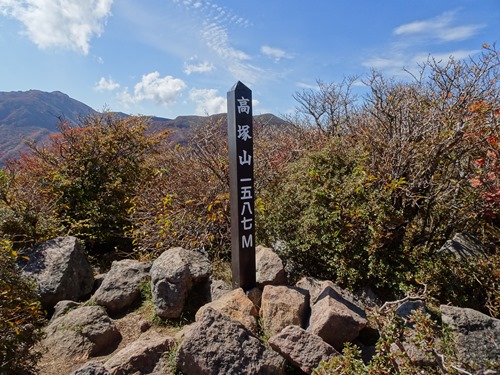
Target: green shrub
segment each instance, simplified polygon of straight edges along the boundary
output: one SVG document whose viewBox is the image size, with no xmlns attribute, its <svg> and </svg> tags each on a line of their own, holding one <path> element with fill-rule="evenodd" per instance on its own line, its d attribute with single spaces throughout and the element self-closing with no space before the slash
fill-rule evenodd
<svg viewBox="0 0 500 375">
<path fill-rule="evenodd" d="M 400 214 L 391 207 L 387 190 L 377 188 L 376 179 L 364 170 L 363 162 L 364 156 L 359 150 L 345 148 L 333 139 L 329 146 L 320 151 L 312 153 L 292 166 L 287 177 L 268 205 L 265 220 L 265 224 L 271 237 L 281 241 L 286 245 L 278 250 L 286 262 L 292 262 L 297 272 L 331 280 L 343 285 L 353 287 L 366 283 L 371 283 L 380 287 L 394 286 L 402 278 L 405 265 L 401 258 L 401 243 L 394 230 L 400 223 Z"/>
<path fill-rule="evenodd" d="M 438 301 L 443 304 L 451 304 L 457 306 L 467 306 L 491 315 L 500 319 L 500 254 L 496 253 L 483 257 L 472 257 L 466 260 L 458 259 L 453 255 L 447 255 L 441 254 L 433 256 L 423 261 L 419 268 L 417 278 L 428 285 L 430 294 Z"/>
<path fill-rule="evenodd" d="M 8 184 L 4 184 L 3 205 L 11 212 L 11 216 L 21 228 L 25 228 L 22 234 L 32 240 L 44 239 L 49 234 L 71 234 L 84 239 L 90 251 L 98 249 L 112 249 L 116 247 L 130 247 L 130 242 L 126 235 L 126 228 L 129 224 L 129 212 L 131 201 L 137 190 L 149 177 L 151 171 L 147 165 L 148 156 L 155 153 L 157 145 L 164 134 L 149 135 L 145 133 L 149 124 L 148 118 L 134 117 L 121 118 L 108 113 L 83 117 L 77 126 L 62 122 L 58 125 L 61 132 L 52 136 L 48 144 L 30 144 L 30 152 L 9 164 L 7 169 L 10 180 Z M 3 234 L 11 237 L 18 235 L 4 222 L 2 230 Z M 48 222 L 47 230 L 39 224 Z"/>
<path fill-rule="evenodd" d="M 442 345 L 447 345 L 451 343 L 443 341 L 444 335 L 436 321 L 429 315 L 420 310 L 414 311 L 406 321 L 395 314 L 396 305 L 381 312 L 376 310 L 372 318 L 380 333 L 380 337 L 375 346 L 375 353 L 367 364 L 362 359 L 362 353 L 359 347 L 350 343 L 346 343 L 341 355 L 332 357 L 330 360 L 321 362 L 319 366 L 313 371 L 313 375 L 377 375 L 396 374 L 407 375 L 456 373 L 448 370 L 455 359 L 454 351 L 448 347 L 446 353 L 442 352 Z M 428 364 L 423 365 L 413 362 L 404 345 L 412 345 L 420 351 L 420 356 L 426 356 Z"/>
<path fill-rule="evenodd" d="M 33 347 L 42 337 L 41 328 L 44 321 L 44 316 L 32 283 L 21 276 L 19 271 L 16 267 L 16 261 L 17 253 L 13 251 L 9 242 L 2 240 L 0 244 L 0 374 L 20 374 L 29 373 L 33 370 L 40 355 Z"/>
</svg>

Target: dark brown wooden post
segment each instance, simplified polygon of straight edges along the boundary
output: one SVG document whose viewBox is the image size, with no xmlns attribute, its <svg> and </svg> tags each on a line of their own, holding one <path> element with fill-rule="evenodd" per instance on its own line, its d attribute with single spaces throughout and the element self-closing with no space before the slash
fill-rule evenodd
<svg viewBox="0 0 500 375">
<path fill-rule="evenodd" d="M 248 290 L 256 286 L 255 234 L 254 205 L 254 178 L 253 167 L 254 163 L 253 144 L 252 97 L 252 91 L 242 83 L 238 81 L 227 94 L 228 116 L 228 137 L 230 180 L 231 233 L 232 255 L 232 269 L 233 287 Z"/>
</svg>

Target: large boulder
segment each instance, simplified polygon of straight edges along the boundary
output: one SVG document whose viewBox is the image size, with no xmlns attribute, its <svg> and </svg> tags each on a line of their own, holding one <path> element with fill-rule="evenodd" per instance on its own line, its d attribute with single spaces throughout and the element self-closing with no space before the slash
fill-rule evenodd
<svg viewBox="0 0 500 375">
<path fill-rule="evenodd" d="M 263 288 L 267 285 L 284 285 L 287 281 L 285 270 L 282 262 L 278 255 L 270 248 L 260 246 L 256 246 L 256 282 L 259 288 Z"/>
<path fill-rule="evenodd" d="M 159 337 L 142 337 L 126 346 L 104 363 L 105 367 L 111 374 L 118 375 L 125 375 L 137 373 L 144 374 L 148 374 L 152 372 L 159 361 L 163 353 L 172 348 L 175 344 L 175 340 L 169 336 Z"/>
<path fill-rule="evenodd" d="M 500 320 L 468 308 L 462 308 L 445 305 L 441 305 L 442 322 L 450 328 L 455 342 L 456 350 L 459 361 L 470 364 L 479 369 L 486 369 L 491 365 L 500 367 Z"/>
<path fill-rule="evenodd" d="M 349 293 L 339 288 L 330 281 L 325 281 L 322 286 L 322 290 L 313 302 L 308 330 L 313 333 L 319 336 L 326 342 L 333 346 L 336 350 L 341 351 L 345 343 L 353 340 L 358 336 L 360 331 L 366 326 L 367 322 L 364 306 L 359 302 Z"/>
<path fill-rule="evenodd" d="M 196 314 L 196 320 L 199 320 L 207 308 L 212 308 L 228 316 L 232 319 L 241 323 L 250 331 L 256 335 L 258 329 L 257 320 L 259 314 L 257 309 L 253 302 L 247 297 L 243 289 L 239 288 L 223 295 L 223 296 L 218 299 L 201 307 Z"/>
<path fill-rule="evenodd" d="M 59 237 L 48 241 L 26 251 L 25 254 L 30 260 L 21 260 L 20 266 L 24 275 L 29 278 L 35 281 L 37 291 L 40 295 L 40 299 L 43 307 L 50 310 L 55 306 L 57 302 L 64 300 L 72 300 L 77 301 L 90 294 L 93 284 L 93 271 L 88 261 L 81 248 L 80 242 L 74 237 Z"/>
<path fill-rule="evenodd" d="M 168 250 L 163 253 L 154 261 L 150 272 L 152 288 L 152 295 L 155 308 L 157 315 L 162 318 L 178 318 L 182 313 L 189 291 L 194 284 L 208 280 L 211 273 L 211 265 L 207 257 L 202 253 L 177 247 Z"/>
<path fill-rule="evenodd" d="M 287 286 L 279 286 L 267 285 L 263 290 L 260 314 L 265 332 L 270 336 L 274 335 L 278 333 L 287 326 L 292 325 L 303 327 L 305 324 L 309 308 L 309 296 L 307 292 L 301 289 Z"/>
<path fill-rule="evenodd" d="M 323 341 L 320 337 L 309 332 L 297 326 L 287 326 L 279 333 L 268 340 L 269 345 L 292 364 L 308 374 L 311 374 L 314 369 L 319 365 L 321 361 L 326 361 L 332 357 L 340 354 L 331 346 Z"/>
<path fill-rule="evenodd" d="M 94 294 L 92 298 L 95 303 L 106 308 L 109 313 L 116 313 L 130 306 L 140 298 L 140 290 L 141 284 L 149 280 L 149 273 L 151 266 L 151 262 L 142 262 L 126 259 L 127 260 L 115 261 L 113 262 L 109 271 L 105 276 L 100 286 Z"/>
<path fill-rule="evenodd" d="M 46 328 L 46 338 L 43 343 L 51 351 L 60 355 L 86 357 L 91 357 L 112 352 L 114 350 L 121 339 L 121 335 L 114 323 L 108 316 L 103 308 L 98 306 L 84 306 L 70 311 L 66 314 L 52 321 Z"/>
<path fill-rule="evenodd" d="M 250 333 L 242 324 L 211 308 L 207 308 L 201 317 L 187 333 L 177 352 L 177 367 L 185 374 L 207 375 L 212 374 L 238 375 L 242 374 L 251 375 L 259 374 L 263 375 L 282 374 L 281 364 L 282 360 L 278 354 L 267 349 L 259 339 Z"/>
</svg>

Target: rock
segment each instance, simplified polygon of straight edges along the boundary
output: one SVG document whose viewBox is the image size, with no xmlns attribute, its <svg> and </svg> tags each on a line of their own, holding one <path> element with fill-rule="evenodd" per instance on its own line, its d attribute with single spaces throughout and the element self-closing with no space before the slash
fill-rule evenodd
<svg viewBox="0 0 500 375">
<path fill-rule="evenodd" d="M 270 248 L 260 246 L 256 246 L 256 280 L 258 287 L 262 289 L 267 285 L 282 285 L 286 284 L 286 273 L 282 262 L 278 255 Z"/>
<path fill-rule="evenodd" d="M 231 286 L 229 285 L 225 282 L 221 280 L 210 280 L 209 284 L 210 290 L 210 296 L 209 300 L 214 301 L 218 299 L 224 295 L 232 290 Z"/>
<path fill-rule="evenodd" d="M 241 323 L 250 331 L 256 335 L 258 330 L 257 320 L 259 313 L 256 307 L 250 299 L 246 295 L 242 288 L 238 288 L 224 295 L 217 300 L 203 306 L 196 312 L 196 320 L 199 320 L 207 308 L 212 308 L 226 315 L 232 319 Z"/>
<path fill-rule="evenodd" d="M 91 295 L 92 294 L 94 294 L 99 288 L 104 280 L 106 276 L 106 273 L 100 273 L 95 275 L 94 276 L 94 282 Z"/>
<path fill-rule="evenodd" d="M 59 301 L 54 307 L 54 312 L 51 318 L 51 322 L 70 311 L 71 310 L 81 305 L 80 304 L 80 303 L 68 300 L 62 300 L 64 301 Z"/>
<path fill-rule="evenodd" d="M 178 368 L 184 373 L 201 375 L 212 374 L 238 375 L 242 374 L 251 375 L 260 374 L 264 375 L 283 374 L 280 364 L 282 360 L 278 354 L 269 350 L 239 322 L 234 321 L 225 315 L 211 308 L 207 308 L 191 330 L 186 335 L 178 350 L 176 359 Z"/>
<path fill-rule="evenodd" d="M 111 373 L 103 366 L 105 365 L 100 362 L 96 362 L 92 361 L 93 362 L 88 362 L 81 367 L 75 371 L 70 374 L 72 375 L 111 375 Z"/>
<path fill-rule="evenodd" d="M 162 318 L 178 318 L 181 314 L 185 304 L 188 293 L 194 283 L 201 283 L 209 278 L 211 271 L 211 266 L 209 260 L 202 254 L 198 252 L 184 249 L 179 247 L 170 249 L 161 254 L 153 263 L 150 273 L 151 274 L 152 294 L 154 304 L 157 315 Z"/>
<path fill-rule="evenodd" d="M 377 295 L 370 286 L 365 285 L 357 291 L 356 295 L 357 297 L 360 301 L 362 303 L 366 306 L 373 308 L 375 308 L 382 305 L 382 302 Z"/>
<path fill-rule="evenodd" d="M 488 362 L 495 363 L 500 367 L 500 326 L 500 320 L 496 319 L 477 311 L 467 308 L 462 308 L 445 305 L 441 305 L 442 322 L 450 328 L 455 341 L 458 360 L 464 363 L 472 363 L 480 369 L 488 369 Z"/>
<path fill-rule="evenodd" d="M 21 260 L 20 266 L 24 275 L 29 278 L 35 281 L 37 291 L 40 295 L 40 300 L 44 308 L 50 310 L 55 306 L 57 302 L 64 300 L 70 300 L 77 301 L 90 294 L 93 284 L 93 271 L 81 248 L 79 241 L 74 237 L 59 237 L 41 244 L 34 248 L 27 250 L 25 254 L 29 257 L 29 261 Z"/>
<path fill-rule="evenodd" d="M 407 301 L 403 303 L 396 309 L 395 313 L 403 319 L 406 320 L 409 318 L 413 311 L 415 311 L 419 309 L 423 309 L 424 312 L 426 310 L 422 301 L 417 300 L 415 301 Z"/>
<path fill-rule="evenodd" d="M 196 327 L 196 322 L 184 326 L 176 333 L 174 338 L 177 343 L 181 343 L 185 338 L 185 337 L 190 335 L 190 331 L 194 328 Z"/>
<path fill-rule="evenodd" d="M 407 340 L 400 343 L 403 347 L 405 355 L 403 354 L 397 344 L 393 343 L 390 347 L 390 351 L 393 353 L 396 353 L 396 358 L 403 357 L 407 357 L 414 365 L 422 367 L 433 367 L 437 366 L 437 362 L 433 354 L 425 351 L 412 341 Z M 400 361 L 397 358 L 396 361 Z"/>
<path fill-rule="evenodd" d="M 149 278 L 149 272 L 151 268 L 151 263 L 147 262 L 142 262 L 127 259 L 113 262 L 109 271 L 106 275 L 100 286 L 92 297 L 93 301 L 97 304 L 104 307 L 110 314 L 119 312 L 124 309 L 130 306 L 139 299 L 141 294 L 140 289 L 142 283 L 146 282 Z"/>
<path fill-rule="evenodd" d="M 448 254 L 453 254 L 457 259 L 461 259 L 463 260 L 471 257 L 475 258 L 480 257 L 486 257 L 486 252 L 484 246 L 473 236 L 467 233 L 456 233 L 452 239 L 447 241 L 441 248 L 438 252 Z"/>
<path fill-rule="evenodd" d="M 262 299 L 262 290 L 257 287 L 254 287 L 246 292 L 247 297 L 251 300 L 258 310 L 260 310 Z"/>
<path fill-rule="evenodd" d="M 350 294 L 336 286 L 331 281 L 324 281 L 322 290 L 312 305 L 311 312 L 310 323 L 308 329 L 311 332 L 319 336 L 326 342 L 333 346 L 336 350 L 341 351 L 345 343 L 354 340 L 362 329 L 366 326 L 367 321 L 363 305 L 361 304 Z"/>
<path fill-rule="evenodd" d="M 70 311 L 65 315 L 61 316 L 53 321 L 47 326 L 46 331 L 47 336 L 44 342 L 45 346 L 59 355 L 89 357 L 112 352 L 117 345 L 121 339 L 121 336 L 113 321 L 111 320 L 102 307 L 96 306 L 84 306 Z"/>
<path fill-rule="evenodd" d="M 278 286 L 268 285 L 263 289 L 262 300 L 262 305 L 260 310 L 260 314 L 265 332 L 270 336 L 275 335 L 287 326 L 292 325 L 303 327 L 307 318 L 309 303 L 309 296 L 304 290 L 297 288 L 286 286 Z"/>
<path fill-rule="evenodd" d="M 315 301 L 319 294 L 321 294 L 323 281 L 312 277 L 304 277 L 298 281 L 295 285 L 297 287 L 308 291 L 310 296 L 310 300 L 311 302 Z"/>
<path fill-rule="evenodd" d="M 114 355 L 104 363 L 109 372 L 115 375 L 126 375 L 138 372 L 141 374 L 148 374 L 153 371 L 156 365 L 159 361 L 162 354 L 172 348 L 175 344 L 174 338 L 168 337 L 148 337 L 140 338 L 136 341 L 131 343 Z"/>
<path fill-rule="evenodd" d="M 297 326 L 287 326 L 279 333 L 268 340 L 269 345 L 291 363 L 306 373 L 311 374 L 314 369 L 319 365 L 321 361 L 325 361 L 332 357 L 339 354 L 332 346 L 323 341 L 320 337 L 309 332 Z"/>
</svg>

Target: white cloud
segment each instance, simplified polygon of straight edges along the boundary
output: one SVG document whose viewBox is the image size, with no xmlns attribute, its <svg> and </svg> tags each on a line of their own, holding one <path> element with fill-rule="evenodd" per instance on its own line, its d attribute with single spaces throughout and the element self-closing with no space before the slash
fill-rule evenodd
<svg viewBox="0 0 500 375">
<path fill-rule="evenodd" d="M 200 62 L 196 63 L 193 61 L 197 58 L 195 57 L 196 58 L 191 58 L 189 61 L 184 64 L 184 71 L 188 76 L 192 73 L 208 73 L 214 70 L 215 70 L 215 66 L 211 63 L 207 61 Z"/>
<path fill-rule="evenodd" d="M 293 57 L 292 56 L 283 50 L 278 48 L 275 48 L 268 46 L 265 45 L 261 47 L 261 52 L 267 56 L 274 59 L 277 62 L 284 58 L 290 59 Z"/>
<path fill-rule="evenodd" d="M 196 111 L 195 111 L 197 115 L 209 115 L 214 114 L 223 113 L 227 112 L 227 102 L 225 97 L 219 96 L 217 90 L 213 89 L 191 89 L 189 95 L 190 99 L 196 103 Z"/>
<path fill-rule="evenodd" d="M 112 80 L 111 78 L 107 79 L 103 77 L 101 77 L 99 81 L 94 87 L 95 90 L 100 92 L 105 91 L 112 91 L 120 87 L 120 85 Z"/>
<path fill-rule="evenodd" d="M 303 82 L 297 82 L 296 85 L 298 88 L 310 90 L 316 90 L 318 89 L 318 85 L 316 84 L 311 84 Z"/>
<path fill-rule="evenodd" d="M 237 60 L 239 61 L 244 60 L 248 60 L 249 56 L 247 54 L 240 50 L 233 48 L 230 44 L 227 30 L 222 26 L 216 23 L 212 23 L 205 25 L 201 33 L 201 34 L 207 45 L 209 47 L 217 53 L 221 57 L 224 59 Z"/>
<path fill-rule="evenodd" d="M 412 35 L 435 39 L 445 42 L 465 40 L 475 35 L 482 26 L 474 24 L 459 26 L 453 26 L 456 16 L 456 12 L 446 12 L 436 17 L 426 20 L 416 21 L 398 26 L 394 31 L 394 35 Z"/>
<path fill-rule="evenodd" d="M 153 101 L 158 104 L 167 105 L 175 103 L 182 92 L 187 86 L 182 80 L 171 76 L 160 77 L 160 73 L 156 71 L 142 76 L 141 82 L 137 83 L 134 87 L 134 94 L 129 94 L 127 87 L 119 96 L 121 101 L 126 104 L 130 104 L 145 101 Z"/>
<path fill-rule="evenodd" d="M 406 59 L 398 54 L 394 54 L 389 57 L 374 57 L 367 60 L 362 63 L 363 66 L 367 67 L 381 70 L 385 69 L 396 68 L 402 69 L 406 65 L 407 61 Z"/>
<path fill-rule="evenodd" d="M 175 2 L 189 11 L 193 18 L 198 18 L 200 21 L 196 23 L 196 35 L 208 49 L 205 53 L 207 57 L 203 56 L 201 61 L 210 61 L 210 63 L 200 63 L 188 62 L 183 69 L 186 74 L 190 74 L 195 72 L 204 73 L 212 70 L 226 71 L 236 79 L 243 81 L 247 84 L 253 84 L 264 77 L 268 78 L 269 74 L 266 76 L 261 68 L 249 63 L 251 56 L 241 49 L 237 48 L 231 38 L 231 32 L 235 27 L 239 30 L 251 26 L 250 21 L 234 13 L 233 10 L 227 7 L 218 5 L 216 1 L 194 0 L 180 0 Z M 203 49 L 197 53 L 204 53 Z"/>
<path fill-rule="evenodd" d="M 373 56 L 366 59 L 362 64 L 363 66 L 377 69 L 394 76 L 407 76 L 406 70 L 413 72 L 419 71 L 419 65 L 427 61 L 429 57 L 433 58 L 438 61 L 447 62 L 452 55 L 454 59 L 461 60 L 478 52 L 473 50 L 456 50 L 449 52 L 442 52 L 442 45 L 445 43 L 461 41 L 473 37 L 483 25 L 475 24 L 457 25 L 457 11 L 452 11 L 443 13 L 438 16 L 424 20 L 419 20 L 401 25 L 394 29 L 393 34 L 398 38 L 392 42 L 383 55 Z M 435 44 L 440 46 L 441 51 L 435 51 Z"/>
<path fill-rule="evenodd" d="M 450 52 L 446 53 L 430 54 L 432 55 L 426 54 L 416 54 L 411 58 L 411 62 L 415 64 L 420 64 L 426 61 L 430 57 L 439 62 L 447 63 L 452 57 L 456 60 L 460 60 L 465 59 L 479 52 L 479 50 L 457 50 Z"/>
<path fill-rule="evenodd" d="M 406 77 L 408 74 L 405 70 L 416 73 L 420 70 L 419 66 L 430 58 L 432 58 L 439 62 L 447 63 L 451 57 L 457 60 L 465 59 L 473 55 L 479 51 L 477 50 L 457 50 L 449 52 L 432 53 L 404 51 L 405 53 L 393 51 L 388 53 L 385 57 L 375 57 L 365 60 L 362 65 L 369 68 L 373 68 L 387 73 L 393 76 L 399 76 Z"/>
<path fill-rule="evenodd" d="M 106 20 L 111 14 L 111 7 L 114 0 L 25 0 L 21 1 L 15 0 L 0 0 L 0 11 L 3 15 L 19 20 L 26 29 L 22 32 L 40 48 L 44 49 L 56 47 L 78 51 L 86 55 L 90 48 L 90 40 L 94 37 L 98 37 L 102 34 Z"/>
</svg>

